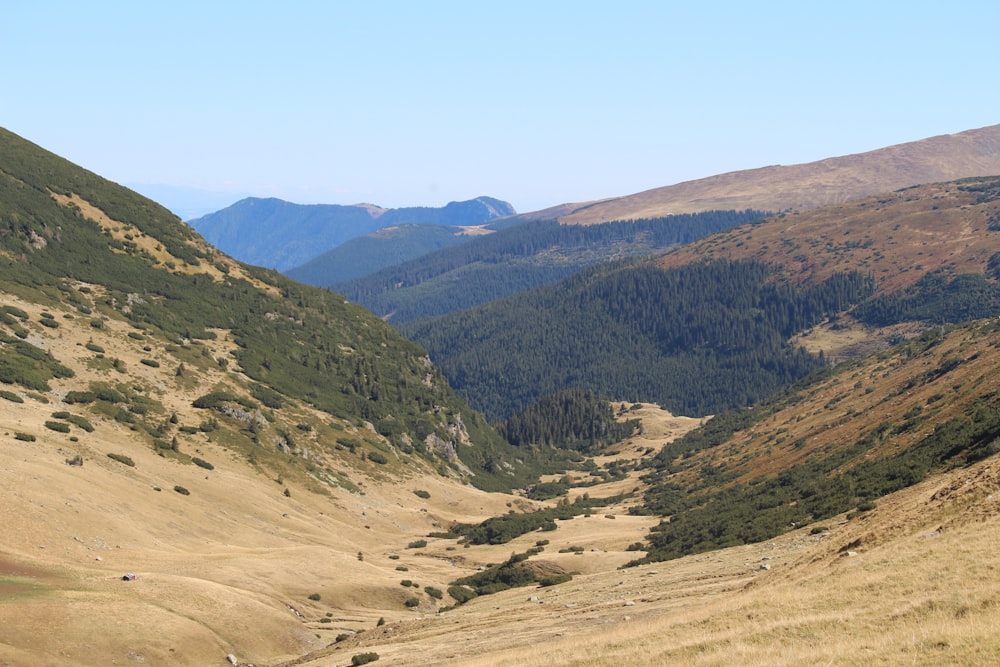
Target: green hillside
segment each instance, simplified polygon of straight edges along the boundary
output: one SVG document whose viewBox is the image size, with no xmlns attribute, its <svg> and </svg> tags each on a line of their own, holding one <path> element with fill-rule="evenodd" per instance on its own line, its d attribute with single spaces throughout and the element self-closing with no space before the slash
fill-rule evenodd
<svg viewBox="0 0 1000 667">
<path fill-rule="evenodd" d="M 337 283 L 361 278 L 386 267 L 409 261 L 440 249 L 468 242 L 472 237 L 465 233 L 465 228 L 442 225 L 422 224 L 405 224 L 379 230 L 370 234 L 349 240 L 300 266 L 284 271 L 285 275 L 295 280 L 320 287 L 328 287 Z"/>
<path fill-rule="evenodd" d="M 442 249 L 354 280 L 333 284 L 334 289 L 396 324 L 457 311 L 555 282 L 589 266 L 622 258 L 655 254 L 680 244 L 690 243 L 709 234 L 758 219 L 766 215 L 758 211 L 712 211 L 691 215 L 673 215 L 654 219 L 613 222 L 588 226 L 566 226 L 553 221 L 534 221 L 501 228 L 503 220 L 491 224 L 497 231 L 490 235 L 474 237 L 460 246 Z M 314 279 L 313 284 L 330 285 Z"/>
<path fill-rule="evenodd" d="M 40 324 L 55 330 L 67 319 L 89 319 L 94 349 L 103 349 L 102 339 L 119 323 L 130 328 L 128 340 L 148 367 L 176 369 L 176 375 L 219 367 L 227 373 L 216 392 L 204 387 L 189 400 L 202 399 L 210 409 L 225 403 L 265 412 L 261 424 L 283 441 L 293 441 L 298 409 L 317 409 L 348 424 L 371 424 L 372 435 L 399 455 L 416 456 L 486 488 L 507 488 L 530 481 L 538 473 L 525 462 L 526 451 L 515 451 L 457 396 L 419 346 L 409 342 L 367 311 L 330 292 L 298 284 L 274 272 L 242 265 L 219 253 L 164 208 L 3 130 L 0 142 L 0 292 L 45 308 Z M 0 381 L 38 392 L 63 371 L 62 360 L 34 339 L 21 311 L 3 314 L 4 333 L 0 346 Z M 159 439 L 164 415 L 127 399 L 135 391 L 123 385 L 128 373 L 118 362 L 100 355 L 93 363 L 106 364 L 112 381 L 71 387 L 71 391 L 93 409 L 113 413 L 131 405 L 127 423 L 142 423 Z M 208 347 L 223 338 L 234 343 L 231 353 L 217 358 Z M 502 475 L 486 471 L 487 461 L 497 470 L 500 461 L 509 462 Z M 346 436 L 321 446 L 344 446 Z M 258 440 L 256 431 L 239 436 Z"/>
<path fill-rule="evenodd" d="M 826 344 L 801 340 L 812 352 L 791 341 L 805 331 L 822 331 L 828 339 L 849 338 L 869 350 L 898 335 L 879 328 L 910 323 L 911 329 L 990 316 L 1000 311 L 1000 293 L 995 276 L 1000 243 L 997 180 L 987 178 L 921 187 L 802 214 L 784 214 L 719 233 L 655 259 L 602 265 L 537 290 L 447 315 L 402 324 L 399 329 L 426 348 L 457 390 L 493 420 L 503 419 L 545 395 L 569 388 L 585 389 L 618 399 L 656 402 L 676 414 L 703 415 L 753 404 L 825 363 L 819 354 Z"/>
</svg>

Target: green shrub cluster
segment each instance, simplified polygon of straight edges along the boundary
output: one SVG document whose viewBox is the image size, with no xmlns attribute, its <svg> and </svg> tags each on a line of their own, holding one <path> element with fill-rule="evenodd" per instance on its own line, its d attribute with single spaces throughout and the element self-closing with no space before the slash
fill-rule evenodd
<svg viewBox="0 0 1000 667">
<path fill-rule="evenodd" d="M 130 457 L 123 455 L 115 453 L 108 453 L 107 456 L 112 459 L 130 467 L 135 467 L 135 463 Z"/>
<path fill-rule="evenodd" d="M 453 588 L 469 587 L 478 595 L 488 595 L 512 588 L 526 586 L 540 582 L 533 570 L 521 564 L 528 559 L 528 553 L 512 554 L 509 559 L 500 565 L 491 567 L 472 575 L 455 580 L 452 584 Z M 571 580 L 571 575 L 566 574 L 564 579 L 562 575 L 551 575 L 545 578 L 550 580 L 549 586 Z M 467 592 L 453 591 L 449 587 L 449 592 L 457 601 L 459 597 L 467 597 Z"/>
<path fill-rule="evenodd" d="M 478 524 L 454 524 L 451 528 L 452 532 L 463 537 L 470 544 L 503 544 L 527 533 L 537 530 L 547 531 L 556 529 L 556 520 L 565 520 L 588 513 L 594 508 L 618 503 L 625 499 L 628 495 L 618 495 L 613 497 L 597 499 L 584 496 L 579 497 L 572 503 L 565 503 L 553 508 L 549 508 L 527 513 L 512 513 L 490 518 Z"/>
</svg>

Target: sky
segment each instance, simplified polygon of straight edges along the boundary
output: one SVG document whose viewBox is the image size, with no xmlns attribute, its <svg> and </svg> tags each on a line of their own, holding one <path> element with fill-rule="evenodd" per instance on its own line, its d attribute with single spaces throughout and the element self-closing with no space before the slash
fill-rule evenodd
<svg viewBox="0 0 1000 667">
<path fill-rule="evenodd" d="M 177 198 L 198 193 L 222 206 L 244 196 L 277 197 L 298 203 L 435 206 L 485 195 L 509 201 L 520 212 L 620 195 L 739 169 L 807 162 L 1000 123 L 999 45 L 1000 5 L 996 0 L 795 2 L 515 0 L 501 2 L 248 0 L 48 1 L 0 0 L 0 126 L 111 180 Z"/>
</svg>

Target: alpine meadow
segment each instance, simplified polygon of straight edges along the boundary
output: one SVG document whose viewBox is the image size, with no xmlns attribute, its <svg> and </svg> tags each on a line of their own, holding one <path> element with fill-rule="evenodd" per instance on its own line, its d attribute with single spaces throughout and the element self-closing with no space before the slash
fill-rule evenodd
<svg viewBox="0 0 1000 667">
<path fill-rule="evenodd" d="M 382 665 L 543 666 L 995 664 L 1000 658 L 1000 180 L 1000 125 L 806 164 L 735 172 L 629 195 L 518 214 L 503 200 L 486 196 L 441 207 L 305 206 L 255 197 L 187 224 L 157 203 L 0 128 L 0 526 L 0 665 L 70 667 L 115 664 L 281 666 Z"/>
</svg>

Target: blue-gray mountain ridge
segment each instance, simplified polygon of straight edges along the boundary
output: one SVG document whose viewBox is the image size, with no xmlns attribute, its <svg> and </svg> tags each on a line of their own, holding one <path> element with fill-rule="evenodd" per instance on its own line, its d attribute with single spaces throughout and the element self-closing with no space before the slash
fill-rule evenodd
<svg viewBox="0 0 1000 667">
<path fill-rule="evenodd" d="M 217 212 L 192 220 L 188 223 L 215 247 L 244 262 L 281 271 L 297 267 L 347 241 L 386 227 L 408 223 L 462 226 L 480 225 L 497 218 L 516 214 L 514 208 L 507 202 L 484 196 L 461 202 L 451 202 L 442 207 L 412 207 L 388 209 L 368 204 L 346 205 L 321 204 L 301 205 L 274 198 L 247 198 Z"/>
</svg>

